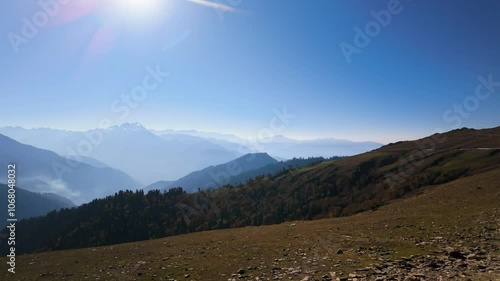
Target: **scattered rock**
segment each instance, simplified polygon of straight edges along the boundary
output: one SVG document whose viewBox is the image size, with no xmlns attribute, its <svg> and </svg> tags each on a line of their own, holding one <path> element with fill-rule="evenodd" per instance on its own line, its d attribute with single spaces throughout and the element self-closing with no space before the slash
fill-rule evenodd
<svg viewBox="0 0 500 281">
<path fill-rule="evenodd" d="M 446 247 L 444 251 L 449 256 L 456 259 L 463 259 L 464 257 L 460 251 L 454 248 L 450 247 Z"/>
</svg>

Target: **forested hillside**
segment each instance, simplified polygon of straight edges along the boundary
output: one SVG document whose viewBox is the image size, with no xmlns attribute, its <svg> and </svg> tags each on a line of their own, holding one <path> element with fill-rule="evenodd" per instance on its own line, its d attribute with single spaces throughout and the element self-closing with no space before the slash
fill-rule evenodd
<svg viewBox="0 0 500 281">
<path fill-rule="evenodd" d="M 32 192 L 16 187 L 16 197 L 17 205 L 16 218 L 19 219 L 42 216 L 53 210 L 58 210 L 64 208 L 70 208 L 75 207 L 75 204 L 68 199 L 51 193 L 47 193 L 41 194 Z M 0 200 L 0 208 L 2 211 L 0 217 L 0 227 L 3 227 L 7 225 L 7 220 L 8 216 L 7 207 L 8 203 L 7 199 L 8 191 L 8 186 L 4 184 L 0 184 L 0 192 L 1 198 L 5 198 L 5 200 Z"/>
<path fill-rule="evenodd" d="M 418 192 L 420 188 L 443 183 L 500 167 L 500 149 L 466 149 L 390 150 L 386 148 L 334 161 L 328 161 L 304 168 L 286 170 L 271 176 L 260 176 L 242 186 L 228 186 L 215 190 L 203 191 L 191 194 L 185 192 L 180 188 L 175 188 L 163 193 L 156 190 L 146 194 L 142 191 L 123 191 L 103 199 L 95 200 L 76 209 L 53 212 L 43 217 L 20 222 L 18 228 L 19 252 L 27 252 L 95 246 L 141 240 L 198 231 L 278 223 L 290 220 L 302 220 L 349 215 L 376 208 L 394 199 Z M 495 146 L 499 140 L 491 137 L 486 145 Z"/>
</svg>

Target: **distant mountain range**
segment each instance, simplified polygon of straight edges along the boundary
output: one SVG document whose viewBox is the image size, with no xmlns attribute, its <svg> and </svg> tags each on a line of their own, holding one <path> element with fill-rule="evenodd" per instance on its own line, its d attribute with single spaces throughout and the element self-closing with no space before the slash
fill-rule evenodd
<svg viewBox="0 0 500 281">
<path fill-rule="evenodd" d="M 261 176 L 241 186 L 226 186 L 187 194 L 182 188 L 171 188 L 166 192 L 154 191 L 121 191 L 116 194 L 70 210 L 64 210 L 45 217 L 19 221 L 16 238 L 19 243 L 18 253 L 100 246 L 157 238 L 165 236 L 201 231 L 281 223 L 287 221 L 305 220 L 352 215 L 361 212 L 371 210 L 376 211 L 380 207 L 392 201 L 409 196 L 421 196 L 423 191 L 433 192 L 436 186 L 452 182 L 458 179 L 493 172 L 491 178 L 493 186 L 500 170 L 500 127 L 482 130 L 462 129 L 434 135 L 418 140 L 393 143 L 372 151 L 331 161 L 324 161 L 301 168 L 284 170 L 275 174 Z M 263 162 L 277 163 L 266 154 L 250 154 L 233 161 L 228 165 L 211 167 L 186 176 L 183 180 L 192 179 L 196 187 L 216 178 L 222 179 L 240 166 L 241 170 L 250 170 L 259 166 L 265 167 Z M 475 197 L 484 197 L 481 185 L 468 183 L 469 194 Z M 6 243 L 0 243 L 0 253 L 6 253 Z M 433 214 L 434 218 L 448 219 L 442 214 Z M 5 228 L 0 234 L 8 235 Z M 400 224 L 399 214 L 394 214 Z M 396 212 L 405 212 L 403 207 Z M 249 161 L 249 157 L 256 161 Z"/>
<path fill-rule="evenodd" d="M 0 127 L 0 145 L 0 166 L 12 162 L 19 165 L 19 181 L 25 189 L 35 192 L 49 192 L 66 197 L 79 204 L 125 189 L 160 189 L 181 186 L 190 193 L 199 189 L 215 188 L 228 184 L 238 184 L 262 174 L 275 173 L 290 163 L 279 164 L 277 160 L 291 159 L 295 157 L 329 157 L 339 155 L 348 155 L 368 151 L 381 145 L 373 142 L 359 143 L 349 141 L 330 139 L 299 141 L 276 135 L 270 139 L 249 141 L 230 134 L 206 133 L 192 130 L 184 131 L 167 130 L 163 131 L 148 130 L 139 123 L 126 123 L 106 129 L 96 129 L 83 132 L 59 130 L 48 128 L 26 129 L 19 127 Z M 0 174 L 0 182 L 6 182 L 6 174 Z M 308 159 L 297 166 L 307 164 Z"/>
<path fill-rule="evenodd" d="M 162 180 L 157 182 L 156 182 L 149 185 L 143 188 L 143 191 L 147 192 L 151 190 L 160 190 L 167 189 L 172 186 L 172 184 L 176 181 L 166 181 Z"/>
<path fill-rule="evenodd" d="M 89 162 L 78 157 L 81 155 L 92 158 L 106 165 L 123 171 L 144 185 L 163 179 L 177 179 L 191 172 L 205 167 L 230 161 L 244 154 L 237 151 L 232 151 L 202 138 L 192 138 L 188 141 L 184 139 L 164 138 L 154 134 L 137 123 L 126 123 L 119 126 L 114 126 L 108 129 L 98 130 L 92 130 L 84 132 L 66 131 L 43 128 L 29 130 L 18 127 L 8 127 L 0 128 L 0 132 L 20 142 L 56 152 L 56 153 L 70 157 L 82 162 Z"/>
<path fill-rule="evenodd" d="M 375 142 L 357 142 L 341 139 L 330 138 L 307 140 L 299 140 L 288 138 L 282 135 L 277 135 L 264 139 L 251 139 L 247 140 L 230 134 L 223 134 L 211 132 L 209 133 L 192 130 L 166 130 L 160 131 L 150 130 L 156 134 L 165 137 L 172 137 L 180 135 L 194 137 L 200 137 L 220 145 L 229 149 L 250 153 L 259 152 L 264 152 L 279 160 L 297 158 L 320 157 L 348 156 L 369 151 L 380 147 L 384 144 Z"/>
<path fill-rule="evenodd" d="M 58 210 L 64 208 L 69 208 L 77 206 L 68 199 L 52 193 L 36 193 L 28 191 L 18 187 L 15 188 L 16 194 L 16 218 L 19 219 L 42 216 L 53 210 Z M 0 200 L 0 209 L 5 211 L 0 212 L 0 228 L 5 227 L 7 223 L 8 213 L 6 212 L 7 208 L 7 200 Z M 0 184 L 0 192 L 1 198 L 7 198 L 8 192 L 7 194 L 8 189 L 7 185 Z"/>
<path fill-rule="evenodd" d="M 124 189 L 135 189 L 141 186 L 125 173 L 108 167 L 99 168 L 88 164 L 64 158 L 53 152 L 20 143 L 3 135 L 0 135 L 0 167 L 6 167 L 11 163 L 15 163 L 17 170 L 17 184 L 30 191 L 35 192 L 47 192 L 66 197 L 78 204 L 89 201 L 96 198 L 110 195 L 119 190 Z M 0 183 L 7 183 L 7 173 L 0 173 Z"/>
<path fill-rule="evenodd" d="M 318 163 L 329 159 L 329 161 L 338 159 L 341 157 L 335 157 L 328 159 L 322 157 L 300 158 L 296 158 L 289 160 L 279 162 L 265 153 L 256 153 L 254 154 L 248 154 L 233 161 L 219 165 L 206 168 L 202 170 L 193 172 L 182 178 L 176 181 L 160 181 L 152 184 L 144 188 L 144 192 L 155 189 L 162 190 L 166 190 L 170 188 L 181 187 L 188 192 L 193 192 L 199 189 L 203 190 L 216 188 L 226 185 L 244 185 L 250 180 L 261 176 L 274 175 L 280 172 L 285 172 L 292 168 L 299 168 Z"/>
<path fill-rule="evenodd" d="M 286 159 L 291 159 L 295 157 L 300 157 L 304 158 L 311 157 L 325 157 L 327 158 L 337 156 L 349 156 L 373 150 L 382 146 L 383 144 L 375 142 L 355 142 L 348 140 L 330 138 L 310 140 L 299 140 L 291 139 L 281 135 L 278 135 L 271 138 L 262 140 L 259 143 L 263 150 L 272 155 L 277 155 Z"/>
<path fill-rule="evenodd" d="M 0 133 L 26 144 L 53 151 L 63 156 L 97 167 L 112 167 L 125 172 L 143 185 L 162 180 L 174 181 L 184 176 L 191 172 L 231 161 L 246 154 L 259 152 L 266 153 L 276 159 L 281 160 L 295 158 L 345 156 L 357 154 L 378 148 L 383 144 L 372 142 L 354 142 L 346 140 L 330 139 L 324 139 L 301 141 L 278 136 L 263 140 L 246 140 L 230 134 L 208 133 L 191 130 L 184 130 L 180 131 L 170 130 L 157 131 L 147 129 L 138 123 L 126 123 L 106 129 L 98 129 L 82 132 L 50 129 L 49 128 L 26 129 L 19 127 L 0 127 Z"/>
<path fill-rule="evenodd" d="M 201 170 L 193 172 L 173 182 L 168 183 L 164 182 L 159 182 L 147 187 L 146 190 L 153 189 L 153 186 L 160 187 L 160 189 L 167 189 L 171 187 L 180 187 L 189 192 L 193 192 L 199 189 L 213 189 L 231 183 L 231 178 L 245 172 L 254 170 L 268 165 L 277 163 L 278 161 L 274 159 L 265 153 L 257 153 L 253 154 L 247 154 L 239 158 L 229 162 L 215 166 L 211 166 Z"/>
<path fill-rule="evenodd" d="M 240 143 L 246 140 L 235 135 L 212 132 L 202 132 L 195 130 L 174 130 L 168 129 L 166 130 L 149 130 L 153 133 L 159 135 L 187 135 L 201 138 L 205 139 L 220 140 L 232 143 Z"/>
</svg>

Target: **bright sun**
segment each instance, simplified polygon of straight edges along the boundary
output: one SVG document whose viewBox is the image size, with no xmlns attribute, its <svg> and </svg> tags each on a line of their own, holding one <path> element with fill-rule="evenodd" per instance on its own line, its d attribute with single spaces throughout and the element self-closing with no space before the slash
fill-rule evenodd
<svg viewBox="0 0 500 281">
<path fill-rule="evenodd" d="M 163 4 L 168 0 L 112 0 L 112 5 L 111 9 L 115 15 L 124 20 L 131 21 L 129 20 L 140 21 L 147 21 L 154 20 L 164 9 Z"/>
<path fill-rule="evenodd" d="M 159 3 L 158 0 L 120 0 L 121 6 L 128 11 L 135 14 L 146 14 L 147 12 L 154 11 L 157 7 Z"/>
</svg>

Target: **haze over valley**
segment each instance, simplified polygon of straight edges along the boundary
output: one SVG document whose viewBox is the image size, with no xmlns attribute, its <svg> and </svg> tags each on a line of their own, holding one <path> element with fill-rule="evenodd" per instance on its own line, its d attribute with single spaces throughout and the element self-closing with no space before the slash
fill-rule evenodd
<svg viewBox="0 0 500 281">
<path fill-rule="evenodd" d="M 218 178 L 208 175 L 195 183 L 184 185 L 183 177 L 198 170 L 207 169 L 211 166 L 222 165 L 248 154 L 267 153 L 268 161 L 245 161 L 254 166 L 238 170 L 231 176 L 262 167 L 273 162 L 295 158 L 320 157 L 328 158 L 338 155 L 346 156 L 371 150 L 382 145 L 374 142 L 365 142 L 361 143 L 335 139 L 299 141 L 279 136 L 262 142 L 258 148 L 270 148 L 262 153 L 255 147 L 245 145 L 245 140 L 233 136 L 232 142 L 221 134 L 215 136 L 194 131 L 177 133 L 172 131 L 164 132 L 150 131 L 138 123 L 126 123 L 106 129 L 97 129 L 83 132 L 52 129 L 48 128 L 26 129 L 19 127 L 0 127 L 2 138 L 2 164 L 7 165 L 8 159 L 26 167 L 23 172 L 24 187 L 35 192 L 55 192 L 78 203 L 88 202 L 93 199 L 112 194 L 121 189 L 141 189 L 156 182 L 166 180 L 172 182 L 162 188 L 177 184 L 191 191 L 219 187 Z M 6 184 L 6 176 L 2 179 Z M 35 156 L 37 161 L 32 161 Z"/>
</svg>

